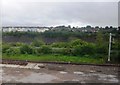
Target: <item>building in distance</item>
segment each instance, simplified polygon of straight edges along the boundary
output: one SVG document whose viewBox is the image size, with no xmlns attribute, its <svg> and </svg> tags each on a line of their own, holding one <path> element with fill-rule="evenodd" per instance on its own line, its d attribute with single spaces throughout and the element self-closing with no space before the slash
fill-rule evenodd
<svg viewBox="0 0 120 85">
<path fill-rule="evenodd" d="M 25 27 L 21 26 L 23 27 L 19 26 L 14 27 L 10 26 L 6 26 L 8 27 L 2 27 L 2 31 L 5 32 L 17 32 L 15 31 L 22 32 L 46 32 L 44 31 L 49 30 L 49 28 L 47 27 Z"/>
</svg>

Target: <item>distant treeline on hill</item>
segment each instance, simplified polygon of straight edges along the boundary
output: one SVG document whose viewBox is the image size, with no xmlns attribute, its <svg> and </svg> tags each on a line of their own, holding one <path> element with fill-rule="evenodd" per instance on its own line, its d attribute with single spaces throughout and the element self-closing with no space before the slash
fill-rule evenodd
<svg viewBox="0 0 120 85">
<path fill-rule="evenodd" d="M 100 31 L 108 32 L 115 31 L 119 30 L 119 27 L 115 27 L 111 26 L 101 27 L 97 26 L 93 27 L 89 25 L 88 25 L 85 27 L 77 27 L 79 26 L 75 27 L 71 27 L 70 25 L 66 26 L 62 25 L 64 26 L 49 27 L 33 27 L 27 26 L 29 27 L 25 26 L 6 26 L 2 27 L 2 31 L 5 32 L 17 32 L 15 31 L 24 32 L 38 32 L 53 31 L 60 31 L 75 32 L 81 32 L 85 33 L 88 32 L 86 33 L 92 32 L 92 33 Z"/>
<path fill-rule="evenodd" d="M 51 27 L 51 30 L 49 27 L 49 30 L 44 31 L 46 32 L 34 32 L 30 31 L 26 32 L 21 32 L 17 31 L 13 32 L 14 31 L 8 32 L 4 32 L 2 33 L 3 37 L 2 40 L 3 38 L 3 42 L 19 42 L 30 43 L 36 39 L 42 40 L 47 44 L 53 43 L 56 42 L 65 42 L 76 39 L 81 39 L 88 42 L 95 42 L 97 34 L 100 32 L 102 33 L 105 40 L 106 41 L 108 41 L 109 37 L 109 33 L 112 33 L 117 35 L 115 37 L 118 38 L 119 37 L 116 37 L 117 36 L 119 36 L 119 32 L 118 28 L 110 27 L 101 28 L 97 27 L 93 28 L 94 27 L 89 26 L 82 28 L 76 28 L 69 26 L 65 27 L 67 26 L 58 26 L 54 28 Z M 84 32 L 78 31 L 81 29 L 93 29 L 91 30 L 95 29 L 99 29 L 99 30 L 95 32 L 92 32 L 88 31 Z"/>
</svg>

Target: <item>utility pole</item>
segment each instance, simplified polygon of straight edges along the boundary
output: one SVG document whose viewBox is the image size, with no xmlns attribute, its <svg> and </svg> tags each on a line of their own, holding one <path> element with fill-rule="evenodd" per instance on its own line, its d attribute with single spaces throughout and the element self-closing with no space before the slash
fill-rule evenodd
<svg viewBox="0 0 120 85">
<path fill-rule="evenodd" d="M 109 39 L 109 45 L 108 56 L 108 63 L 110 61 L 110 57 L 111 49 L 111 42 L 112 34 L 110 32 Z"/>
</svg>

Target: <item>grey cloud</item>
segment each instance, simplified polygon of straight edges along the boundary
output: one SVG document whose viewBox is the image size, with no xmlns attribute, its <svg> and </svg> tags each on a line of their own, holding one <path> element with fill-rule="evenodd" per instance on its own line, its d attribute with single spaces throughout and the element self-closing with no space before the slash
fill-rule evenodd
<svg viewBox="0 0 120 85">
<path fill-rule="evenodd" d="M 118 9 L 117 2 L 23 2 L 19 3 L 15 2 L 17 3 L 12 3 L 7 5 L 3 5 L 2 10 L 2 21 L 3 25 L 28 25 L 37 26 L 35 25 L 44 26 L 52 26 L 61 24 L 65 24 L 77 23 L 82 23 L 86 25 L 88 24 L 96 26 L 95 25 L 103 26 L 110 25 L 117 26 L 118 19 L 117 14 Z M 81 26 L 81 24 L 77 24 L 77 25 Z"/>
</svg>

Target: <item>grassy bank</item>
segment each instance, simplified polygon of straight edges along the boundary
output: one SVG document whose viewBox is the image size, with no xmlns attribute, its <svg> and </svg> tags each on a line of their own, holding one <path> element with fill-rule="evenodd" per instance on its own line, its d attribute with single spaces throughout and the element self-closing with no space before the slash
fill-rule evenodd
<svg viewBox="0 0 120 85">
<path fill-rule="evenodd" d="M 97 64 L 101 64 L 105 63 L 104 59 L 100 58 L 96 58 L 91 56 L 92 57 L 87 56 L 89 57 L 85 56 L 74 56 L 60 55 L 46 54 L 48 55 L 43 54 L 45 55 L 38 55 L 40 56 L 27 54 L 13 55 L 10 56 L 3 54 L 3 57 L 1 58 L 5 59 L 18 60 L 23 60 L 38 61 L 51 61 L 66 62 L 80 63 L 84 63 Z"/>
</svg>

